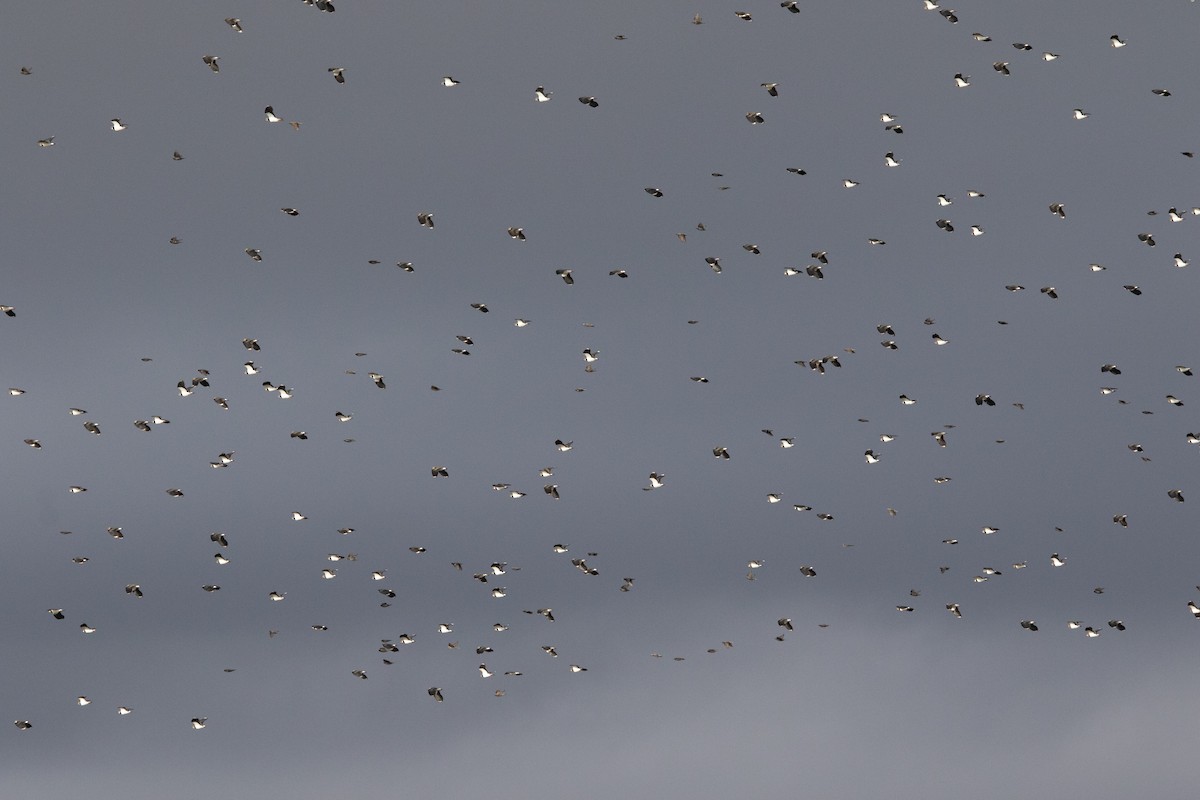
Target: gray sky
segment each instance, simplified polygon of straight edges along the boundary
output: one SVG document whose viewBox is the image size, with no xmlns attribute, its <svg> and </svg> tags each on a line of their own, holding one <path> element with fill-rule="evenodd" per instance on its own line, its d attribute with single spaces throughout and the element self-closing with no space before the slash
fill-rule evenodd
<svg viewBox="0 0 1200 800">
<path fill-rule="evenodd" d="M 950 798 L 1192 796 L 1197 575 L 1196 378 L 1195 281 L 1197 242 L 1197 89 L 1188 85 L 1198 12 L 1193 2 L 958 2 L 955 25 L 919 2 L 801 2 L 795 15 L 776 3 L 340 3 L 331 15 L 296 0 L 235 4 L 14 2 L 0 31 L 2 250 L 0 360 L 6 385 L 26 391 L 0 402 L 6 515 L 0 709 L 34 727 L 3 732 L 5 792 L 45 798 L 324 796 L 405 791 L 421 796 L 844 797 Z M 824 376 L 796 362 L 832 355 Z M 204 368 L 212 386 L 178 394 Z M 803 274 L 822 249 L 824 280 Z M 288 400 L 262 389 L 263 380 L 295 390 Z M 384 655 L 379 643 L 415 638 Z"/>
</svg>

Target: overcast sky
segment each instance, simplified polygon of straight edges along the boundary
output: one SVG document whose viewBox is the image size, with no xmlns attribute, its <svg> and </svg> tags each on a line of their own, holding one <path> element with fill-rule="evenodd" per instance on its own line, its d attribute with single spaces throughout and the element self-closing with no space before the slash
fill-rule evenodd
<svg viewBox="0 0 1200 800">
<path fill-rule="evenodd" d="M 0 444 L 6 492 L 0 785 L 6 794 L 43 798 L 423 796 L 560 797 L 1114 798 L 1193 798 L 1198 559 L 1197 383 L 1196 269 L 1200 269 L 1197 103 L 1192 56 L 1200 11 L 1193 2 L 958 2 L 950 18 L 916 0 L 763 2 L 401 3 L 337 0 L 334 14 L 296 0 L 232 4 L 12 2 L 0 32 L 0 232 L 0 372 Z"/>
</svg>

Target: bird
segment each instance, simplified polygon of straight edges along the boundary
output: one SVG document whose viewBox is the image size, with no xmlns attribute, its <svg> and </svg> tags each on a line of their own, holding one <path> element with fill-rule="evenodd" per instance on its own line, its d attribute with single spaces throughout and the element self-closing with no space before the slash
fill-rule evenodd
<svg viewBox="0 0 1200 800">
<path fill-rule="evenodd" d="M 643 491 L 649 491 L 663 487 L 665 484 L 665 474 L 654 472 L 649 474 L 649 481 L 650 485 L 647 487 L 643 487 Z"/>
<path fill-rule="evenodd" d="M 1033 620 L 1022 620 L 1020 623 L 1021 627 L 1031 631 L 1037 631 L 1038 627 Z"/>
<path fill-rule="evenodd" d="M 964 88 L 970 86 L 970 80 L 969 76 L 966 76 L 961 73 L 956 73 L 954 77 L 955 85 L 959 88 Z"/>
<path fill-rule="evenodd" d="M 1056 202 L 1049 205 L 1049 209 L 1051 213 L 1065 219 L 1066 216 L 1064 204 Z"/>
<path fill-rule="evenodd" d="M 546 102 L 550 100 L 553 94 L 552 92 L 547 92 L 543 86 L 538 86 L 535 90 L 535 98 L 537 102 Z"/>
<path fill-rule="evenodd" d="M 765 121 L 763 115 L 758 112 L 748 112 L 745 116 L 748 122 L 753 125 L 761 124 Z"/>
<path fill-rule="evenodd" d="M 37 144 L 39 147 L 46 148 L 54 146 L 54 136 L 50 136 L 42 139 L 37 140 Z"/>
<path fill-rule="evenodd" d="M 120 132 L 126 130 L 127 126 L 118 118 L 114 118 L 110 120 L 111 127 L 114 132 Z"/>
<path fill-rule="evenodd" d="M 998 61 L 993 63 L 993 69 L 1003 75 L 1007 76 L 1011 75 L 1009 68 L 1009 62 L 1003 61 Z"/>
<path fill-rule="evenodd" d="M 241 19 L 232 17 L 224 20 L 236 33 L 243 33 L 244 31 L 241 25 Z"/>
<path fill-rule="evenodd" d="M 433 214 L 429 212 L 420 212 L 417 216 L 418 222 L 421 226 L 430 229 L 434 228 Z"/>
<path fill-rule="evenodd" d="M 792 13 L 796 14 L 800 13 L 797 0 L 785 0 L 779 4 L 784 9 Z"/>
<path fill-rule="evenodd" d="M 580 103 L 594 108 L 598 107 L 599 103 L 594 96 L 580 96 L 578 99 Z"/>
<path fill-rule="evenodd" d="M 1090 113 L 1085 112 L 1082 108 L 1076 108 L 1072 110 L 1072 114 L 1075 120 L 1082 120 L 1090 117 Z"/>
<path fill-rule="evenodd" d="M 200 730 L 206 728 L 207 718 L 205 717 L 198 717 L 196 718 L 192 718 L 190 722 L 191 726 L 194 730 Z"/>
<path fill-rule="evenodd" d="M 1109 39 L 1111 47 L 1116 48 L 1126 47 L 1127 42 L 1121 39 L 1120 39 L 1119 35 L 1113 34 Z"/>
<path fill-rule="evenodd" d="M 442 85 L 445 87 L 451 87 L 459 85 L 460 81 L 456 80 L 451 76 L 444 76 L 441 80 Z"/>
<path fill-rule="evenodd" d="M 277 116 L 274 111 L 273 106 L 267 105 L 264 110 L 265 118 L 268 123 L 277 123 L 283 121 L 282 118 Z"/>
<path fill-rule="evenodd" d="M 1167 97 L 1171 96 L 1171 92 L 1168 90 L 1159 88 L 1157 89 L 1152 89 L 1152 93 L 1158 96 L 1163 97 Z"/>
<path fill-rule="evenodd" d="M 256 262 L 260 262 L 263 260 L 261 250 L 256 248 L 245 248 L 245 252 L 252 260 Z"/>
<path fill-rule="evenodd" d="M 378 373 L 371 372 L 367 374 L 377 387 L 382 389 L 387 388 L 382 375 Z"/>
<path fill-rule="evenodd" d="M 1182 491 L 1179 489 L 1170 489 L 1167 494 L 1170 498 L 1175 500 L 1178 502 L 1185 502 L 1184 497 Z"/>
<path fill-rule="evenodd" d="M 218 56 L 206 55 L 202 57 L 203 63 L 207 65 L 213 73 L 219 73 L 220 69 L 218 62 L 219 58 Z"/>
<path fill-rule="evenodd" d="M 1051 564 L 1055 567 L 1062 567 L 1065 563 L 1065 559 L 1061 558 L 1058 553 L 1053 553 L 1050 557 Z"/>
<path fill-rule="evenodd" d="M 564 268 L 565 269 L 556 269 L 555 274 L 561 278 L 566 285 L 574 285 L 574 279 L 572 275 L 573 270 Z"/>
<path fill-rule="evenodd" d="M 444 698 L 441 689 L 438 687 L 430 687 L 427 691 L 428 695 L 434 699 L 435 701 L 440 703 L 444 701 Z"/>
</svg>

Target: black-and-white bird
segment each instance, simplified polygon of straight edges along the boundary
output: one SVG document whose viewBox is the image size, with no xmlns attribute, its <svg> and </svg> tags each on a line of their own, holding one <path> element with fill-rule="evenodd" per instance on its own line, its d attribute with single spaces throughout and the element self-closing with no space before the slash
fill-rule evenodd
<svg viewBox="0 0 1200 800">
<path fill-rule="evenodd" d="M 218 56 L 206 55 L 202 57 L 203 63 L 207 65 L 213 73 L 219 73 L 220 69 L 218 62 L 219 58 Z"/>
</svg>

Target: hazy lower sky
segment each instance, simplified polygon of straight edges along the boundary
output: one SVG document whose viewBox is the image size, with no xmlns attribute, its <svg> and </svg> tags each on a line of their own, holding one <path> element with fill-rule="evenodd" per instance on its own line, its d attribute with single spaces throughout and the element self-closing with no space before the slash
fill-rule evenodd
<svg viewBox="0 0 1200 800">
<path fill-rule="evenodd" d="M 0 372 L 5 524 L 1 674 L 2 794 L 43 798 L 422 796 L 555 797 L 1113 798 L 1192 798 L 1198 573 L 1197 358 L 1198 98 L 1190 65 L 1200 11 L 1193 2 L 965 2 L 928 10 L 920 0 L 712 3 L 397 3 L 336 0 L 334 14 L 296 0 L 234 5 L 57 0 L 11 3 L 0 31 L 0 226 Z"/>
</svg>

